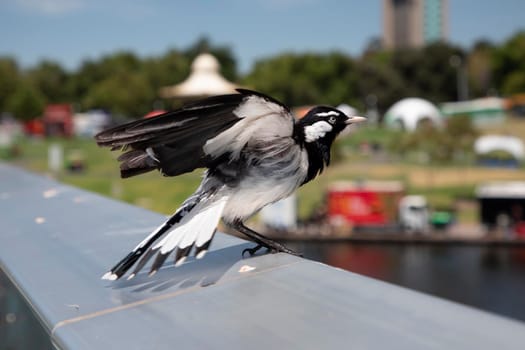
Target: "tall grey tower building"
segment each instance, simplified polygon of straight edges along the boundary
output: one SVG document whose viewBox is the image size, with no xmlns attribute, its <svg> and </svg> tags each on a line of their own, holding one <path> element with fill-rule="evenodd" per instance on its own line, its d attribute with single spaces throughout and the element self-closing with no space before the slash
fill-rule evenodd
<svg viewBox="0 0 525 350">
<path fill-rule="evenodd" d="M 448 25 L 448 0 L 383 0 L 383 46 L 387 49 L 410 48 L 420 47 L 428 43 L 447 39 Z"/>
</svg>

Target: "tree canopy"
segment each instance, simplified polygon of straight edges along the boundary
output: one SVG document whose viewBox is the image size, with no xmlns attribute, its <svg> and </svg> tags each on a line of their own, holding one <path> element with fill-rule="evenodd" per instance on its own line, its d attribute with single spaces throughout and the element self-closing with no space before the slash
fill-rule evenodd
<svg viewBox="0 0 525 350">
<path fill-rule="evenodd" d="M 341 52 L 307 53 L 289 52 L 259 59 L 245 75 L 238 74 L 234 52 L 227 46 L 215 45 L 206 38 L 202 38 L 186 49 L 173 48 L 158 56 L 140 57 L 129 51 L 118 51 L 94 60 L 85 60 L 75 71 L 68 71 L 55 61 L 45 60 L 32 67 L 22 69 L 12 57 L 0 57 L 0 112 L 11 112 L 16 118 L 27 119 L 39 115 L 47 103 L 72 103 L 78 111 L 99 108 L 130 118 L 137 118 L 162 104 L 158 90 L 163 86 L 179 83 L 189 75 L 191 61 L 201 52 L 208 52 L 216 56 L 222 66 L 222 74 L 228 79 L 269 94 L 292 106 L 319 104 L 336 105 L 346 103 L 362 109 L 372 101 L 382 113 L 402 97 L 417 96 L 436 102 L 452 101 L 457 98 L 457 79 L 458 69 L 464 69 L 468 74 L 470 97 L 478 97 L 496 93 L 506 95 L 525 92 L 525 31 L 514 35 L 500 45 L 481 41 L 468 50 L 444 43 L 435 43 L 417 50 L 383 51 L 377 46 L 371 46 L 361 57 L 352 57 Z M 460 57 L 460 67 L 451 64 L 451 56 Z"/>
</svg>

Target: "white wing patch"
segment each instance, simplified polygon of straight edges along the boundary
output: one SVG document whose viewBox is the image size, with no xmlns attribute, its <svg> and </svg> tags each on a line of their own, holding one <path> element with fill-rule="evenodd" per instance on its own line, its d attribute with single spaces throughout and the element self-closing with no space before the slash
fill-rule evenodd
<svg viewBox="0 0 525 350">
<path fill-rule="evenodd" d="M 319 121 L 311 125 L 307 126 L 306 126 L 304 130 L 305 134 L 305 138 L 306 142 L 313 142 L 325 136 L 326 133 L 331 131 L 332 127 L 328 122 L 324 121 Z M 329 113 L 336 113 L 334 112 L 326 112 Z"/>
<path fill-rule="evenodd" d="M 242 119 L 233 126 L 227 129 L 215 137 L 207 141 L 203 147 L 204 153 L 213 157 L 217 157 L 225 153 L 231 153 L 231 158 L 235 159 L 247 143 L 256 139 L 267 140 L 291 136 L 293 132 L 293 117 L 281 106 L 257 96 L 250 96 L 236 109 L 232 112 L 238 117 Z"/>
<path fill-rule="evenodd" d="M 233 112 L 236 116 L 240 118 L 253 117 L 260 117 L 271 114 L 280 114 L 285 113 L 283 107 L 275 103 L 268 101 L 262 97 L 256 96 L 250 96 L 243 100 L 243 101 Z"/>
<path fill-rule="evenodd" d="M 153 246 L 152 250 L 160 249 L 160 254 L 167 254 L 177 247 L 182 249 L 194 244 L 198 247 L 200 247 L 210 240 L 214 233 L 220 218 L 228 197 L 222 197 L 212 202 L 206 202 L 200 203 L 187 214 L 160 242 Z"/>
</svg>

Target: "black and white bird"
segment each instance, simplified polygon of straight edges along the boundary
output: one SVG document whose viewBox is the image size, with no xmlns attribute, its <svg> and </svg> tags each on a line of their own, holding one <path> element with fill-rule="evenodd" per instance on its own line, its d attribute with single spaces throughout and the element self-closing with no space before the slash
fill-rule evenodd
<svg viewBox="0 0 525 350">
<path fill-rule="evenodd" d="M 168 256 L 175 251 L 175 266 L 182 264 L 194 246 L 196 259 L 202 258 L 208 249 L 220 220 L 252 239 L 258 245 L 246 250 L 252 255 L 263 246 L 273 251 L 297 254 L 284 246 L 246 227 L 243 222 L 266 205 L 289 196 L 299 187 L 315 178 L 330 163 L 330 148 L 336 136 L 349 124 L 364 121 L 364 117 L 348 116 L 333 107 L 319 106 L 312 109 L 301 120 L 296 120 L 288 108 L 277 100 L 258 92 L 238 88 L 237 94 L 209 97 L 156 117 L 135 121 L 103 131 L 95 136 L 98 145 L 125 152 L 119 156 L 121 177 L 126 178 L 158 169 L 165 176 L 175 176 L 201 168 L 207 169 L 200 185 L 194 194 L 190 196 L 172 216 L 142 241 L 125 257 L 104 275 L 103 279 L 114 280 L 120 278 L 135 264 L 135 268 L 127 279 L 133 278 L 151 257 L 155 257 L 150 270 L 151 275 L 161 267 Z"/>
</svg>

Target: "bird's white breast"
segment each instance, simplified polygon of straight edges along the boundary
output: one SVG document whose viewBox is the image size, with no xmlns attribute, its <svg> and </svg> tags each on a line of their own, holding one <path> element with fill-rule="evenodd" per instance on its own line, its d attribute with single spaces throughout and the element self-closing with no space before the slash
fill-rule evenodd
<svg viewBox="0 0 525 350">
<path fill-rule="evenodd" d="M 273 160 L 269 158 L 261 163 L 260 166 L 251 168 L 248 173 L 235 188 L 226 188 L 227 194 L 229 199 L 223 211 L 223 219 L 228 222 L 232 222 L 236 219 L 246 219 L 267 205 L 289 196 L 302 184 L 307 175 L 308 167 L 308 160 L 306 152 L 295 144 L 289 148 L 285 157 L 279 157 L 280 160 Z"/>
</svg>

